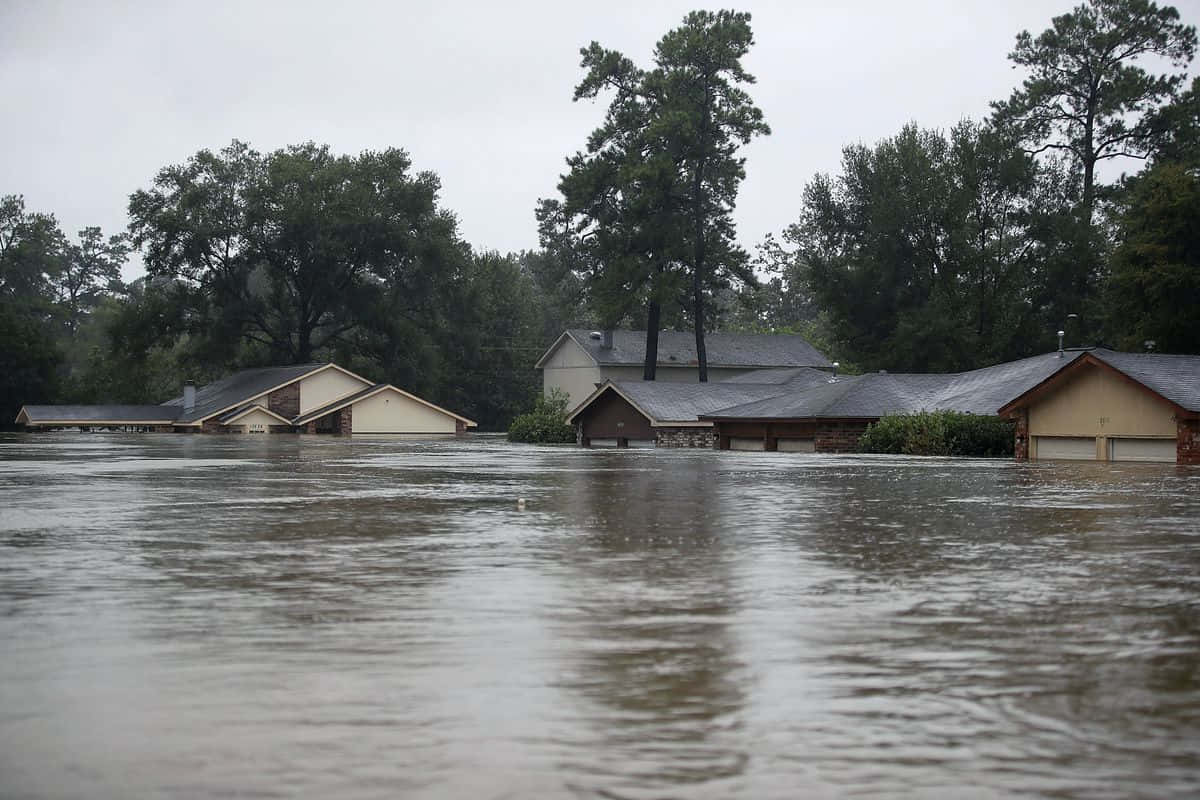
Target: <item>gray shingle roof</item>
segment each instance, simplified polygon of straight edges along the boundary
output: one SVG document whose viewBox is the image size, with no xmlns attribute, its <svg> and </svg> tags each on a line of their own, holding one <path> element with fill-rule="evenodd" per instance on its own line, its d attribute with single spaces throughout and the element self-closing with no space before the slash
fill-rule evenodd
<svg viewBox="0 0 1200 800">
<path fill-rule="evenodd" d="M 175 421 L 181 412 L 181 408 L 159 405 L 27 405 L 21 410 L 28 416 L 30 423 L 60 422 L 85 424 L 91 422 L 116 422 L 132 424 L 169 421 Z"/>
<path fill-rule="evenodd" d="M 708 333 L 706 337 L 707 364 L 711 367 L 828 367 L 831 363 L 802 337 L 793 335 L 723 333 Z M 589 330 L 573 329 L 567 332 L 598 364 L 607 366 L 642 365 L 645 358 L 645 331 L 614 330 L 612 349 L 603 349 L 601 340 L 591 338 Z M 689 366 L 697 363 L 694 333 L 687 332 L 662 331 L 659 335 L 657 363 L 662 366 Z"/>
<path fill-rule="evenodd" d="M 831 371 L 808 367 L 796 367 L 794 368 L 770 368 L 754 370 L 735 376 L 721 379 L 720 383 L 742 383 L 772 385 L 778 385 L 785 384 L 792 388 L 827 383 L 833 377 Z"/>
<path fill-rule="evenodd" d="M 837 383 L 786 393 L 709 413 L 708 417 L 726 419 L 877 418 L 890 414 L 945 410 L 993 416 L 1006 403 L 1037 385 L 1082 355 L 1077 350 L 1060 359 L 1055 352 L 962 373 L 940 374 L 901 374 L 875 373 L 838 379 Z"/>
<path fill-rule="evenodd" d="M 1177 355 L 1142 353 L 1127 353 L 1098 348 L 1091 351 L 1092 355 L 1146 386 L 1172 402 L 1190 411 L 1200 411 L 1200 355 Z"/>
<path fill-rule="evenodd" d="M 300 365 L 280 367 L 269 367 L 243 370 L 197 389 L 195 405 L 191 412 L 182 413 L 182 395 L 169 400 L 163 405 L 180 407 L 179 423 L 185 423 L 197 421 L 234 406 L 243 405 L 251 399 L 271 389 L 298 379 L 326 365 L 321 362 Z"/>
</svg>

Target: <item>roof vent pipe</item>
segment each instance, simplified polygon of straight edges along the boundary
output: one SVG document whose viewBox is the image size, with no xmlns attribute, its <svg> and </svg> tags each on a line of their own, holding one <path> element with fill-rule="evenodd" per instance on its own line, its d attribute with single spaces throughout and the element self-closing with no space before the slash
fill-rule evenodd
<svg viewBox="0 0 1200 800">
<path fill-rule="evenodd" d="M 609 350 L 613 349 L 613 332 L 610 328 L 603 331 L 601 348 Z"/>
<path fill-rule="evenodd" d="M 832 378 L 836 379 L 839 366 L 840 366 L 839 362 L 835 361 L 832 364 Z"/>
<path fill-rule="evenodd" d="M 189 380 L 184 382 L 183 387 L 183 408 L 185 412 L 190 412 L 195 408 L 196 388 L 194 381 Z"/>
<path fill-rule="evenodd" d="M 1065 335 L 1065 330 L 1058 330 L 1057 334 L 1059 342 L 1058 349 L 1058 358 L 1064 358 L 1063 340 Z"/>
</svg>

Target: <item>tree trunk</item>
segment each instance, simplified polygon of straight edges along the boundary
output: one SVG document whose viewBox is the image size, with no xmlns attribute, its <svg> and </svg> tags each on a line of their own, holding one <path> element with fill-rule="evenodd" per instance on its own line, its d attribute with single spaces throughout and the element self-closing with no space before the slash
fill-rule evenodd
<svg viewBox="0 0 1200 800">
<path fill-rule="evenodd" d="M 655 300 L 651 300 L 648 307 L 644 368 L 643 380 L 654 381 L 656 377 L 657 356 L 661 313 L 661 305 Z"/>
<path fill-rule="evenodd" d="M 693 273 L 693 294 L 695 338 L 698 364 L 699 382 L 708 382 L 707 361 L 704 334 L 704 309 L 703 284 L 698 267 Z"/>
</svg>

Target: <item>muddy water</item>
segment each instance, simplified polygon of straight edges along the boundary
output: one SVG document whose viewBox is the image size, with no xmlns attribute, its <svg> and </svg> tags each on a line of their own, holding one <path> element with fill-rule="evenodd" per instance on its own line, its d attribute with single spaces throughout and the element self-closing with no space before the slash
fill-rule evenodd
<svg viewBox="0 0 1200 800">
<path fill-rule="evenodd" d="M 1180 797 L 1200 792 L 1200 470 L 1156 465 L 1042 464 L 711 452 L 605 452 L 511 446 L 495 440 L 464 442 L 155 436 L 44 435 L 0 438 L 0 797 L 761 798 L 822 797 Z"/>
</svg>

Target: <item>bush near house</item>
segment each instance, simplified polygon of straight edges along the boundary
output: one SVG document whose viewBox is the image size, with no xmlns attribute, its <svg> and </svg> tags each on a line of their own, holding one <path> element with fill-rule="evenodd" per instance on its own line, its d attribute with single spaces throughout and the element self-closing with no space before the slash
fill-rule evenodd
<svg viewBox="0 0 1200 800">
<path fill-rule="evenodd" d="M 859 452 L 870 453 L 940 456 L 1001 457 L 1012 456 L 1014 451 L 1014 430 L 1012 422 L 1001 418 L 948 411 L 938 411 L 885 416 L 869 427 L 859 441 Z"/>
<path fill-rule="evenodd" d="M 548 395 L 540 396 L 536 399 L 534 409 L 515 418 L 510 426 L 507 437 L 509 441 L 516 442 L 546 444 L 573 443 L 577 440 L 574 427 L 566 422 L 566 414 L 569 397 L 562 389 L 553 389 Z"/>
</svg>

